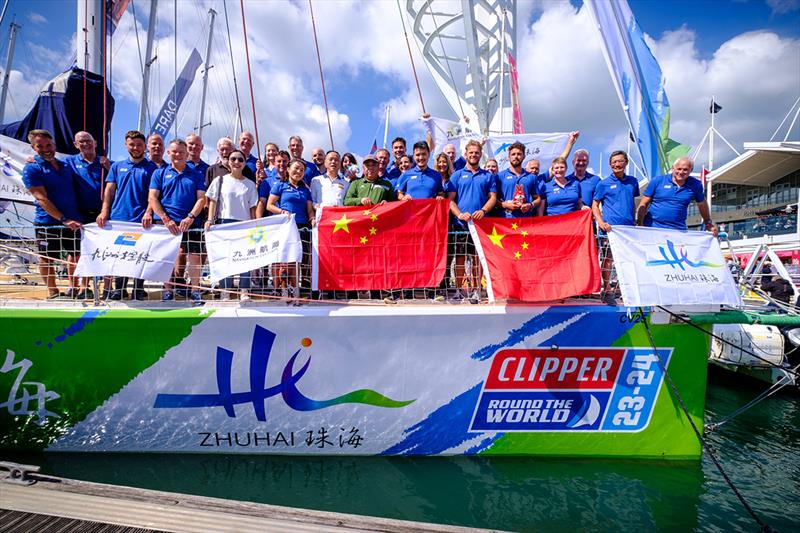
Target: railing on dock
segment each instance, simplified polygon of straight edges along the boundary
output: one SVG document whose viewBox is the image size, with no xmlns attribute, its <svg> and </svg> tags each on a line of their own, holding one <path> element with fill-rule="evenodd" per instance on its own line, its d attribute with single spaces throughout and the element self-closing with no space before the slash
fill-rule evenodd
<svg viewBox="0 0 800 533">
<path fill-rule="evenodd" d="M 357 302 L 378 304 L 458 302 L 476 304 L 487 302 L 486 283 L 478 256 L 467 253 L 457 244 L 469 240 L 469 232 L 448 232 L 448 252 L 444 278 L 438 286 L 421 288 L 398 288 L 379 290 L 311 291 L 311 230 L 303 228 L 300 233 L 303 244 L 303 262 L 281 268 L 271 265 L 250 272 L 250 288 L 246 291 L 241 287 L 242 275 L 237 275 L 231 287 L 211 282 L 206 256 L 202 254 L 202 273 L 199 287 L 192 288 L 185 276 L 185 250 L 182 249 L 177 263 L 174 296 L 175 301 L 191 301 L 191 292 L 201 292 L 203 301 L 240 301 L 302 303 L 318 301 L 342 303 Z M 61 302 L 70 301 L 91 303 L 134 300 L 135 293 L 130 279 L 120 291 L 118 277 L 78 278 L 71 275 L 78 256 L 69 254 L 69 250 L 80 250 L 79 236 L 57 238 L 59 252 L 56 257 L 51 256 L 59 293 L 56 297 L 50 296 L 38 267 L 43 255 L 41 229 L 48 229 L 54 235 L 64 228 L 60 226 L 42 227 L 0 227 L 0 302 L 11 300 L 49 300 Z M 137 294 L 139 302 L 160 302 L 164 293 L 163 283 L 145 280 L 144 293 Z M 602 269 L 604 258 L 608 251 L 608 239 L 598 237 L 598 258 Z M 192 237 L 204 243 L 203 230 L 197 230 Z M 612 286 L 616 286 L 616 276 L 612 266 Z M 296 280 L 292 277 L 293 272 L 299 273 Z"/>
</svg>

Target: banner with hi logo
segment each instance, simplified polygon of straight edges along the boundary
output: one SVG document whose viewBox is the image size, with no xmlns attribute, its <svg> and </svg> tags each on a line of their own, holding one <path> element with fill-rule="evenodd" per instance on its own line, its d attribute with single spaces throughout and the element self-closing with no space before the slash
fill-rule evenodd
<svg viewBox="0 0 800 533">
<path fill-rule="evenodd" d="M 294 221 L 294 215 L 278 215 L 255 220 L 215 225 L 205 236 L 211 277 L 215 281 L 274 263 L 291 263 L 300 262 L 302 258 L 302 248 L 298 229 Z"/>
<path fill-rule="evenodd" d="M 680 305 L 728 305 L 736 307 L 742 307 L 741 296 L 724 259 L 718 242 L 711 233 L 695 231 L 683 231 L 641 227 L 614 226 L 608 234 L 624 303 L 629 306 Z"/>
<path fill-rule="evenodd" d="M 81 255 L 76 268 L 75 275 L 88 277 L 109 275 L 135 278 L 166 282 L 170 278 L 181 241 L 181 235 L 173 236 L 165 227 L 155 226 L 145 231 L 140 224 L 115 221 L 109 221 L 102 230 L 95 224 L 85 225 L 82 230 L 81 247 Z"/>
</svg>

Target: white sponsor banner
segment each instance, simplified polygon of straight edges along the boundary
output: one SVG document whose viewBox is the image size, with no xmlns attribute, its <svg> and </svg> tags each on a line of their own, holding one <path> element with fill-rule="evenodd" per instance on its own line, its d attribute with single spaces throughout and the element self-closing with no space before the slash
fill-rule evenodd
<svg viewBox="0 0 800 533">
<path fill-rule="evenodd" d="M 683 305 L 727 305 L 737 307 L 742 307 L 741 296 L 724 259 L 718 242 L 711 233 L 624 226 L 615 226 L 608 234 L 624 303 L 628 306 Z"/>
<path fill-rule="evenodd" d="M 466 121 L 457 121 L 436 117 L 432 117 L 426 121 L 423 121 L 435 144 L 435 152 L 438 153 L 442 151 L 446 145 L 451 143 L 455 144 L 459 147 L 457 155 L 462 155 L 465 144 L 471 139 L 475 139 L 481 141 L 482 137 L 480 133 L 472 129 Z"/>
<path fill-rule="evenodd" d="M 523 167 L 528 160 L 537 159 L 541 162 L 540 172 L 547 171 L 553 159 L 561 154 L 566 147 L 569 137 L 569 133 L 530 133 L 532 134 L 502 135 L 489 136 L 484 152 L 497 161 L 499 170 L 503 170 L 509 167 L 508 156 L 508 147 L 515 142 L 521 142 L 527 147 Z"/>
<path fill-rule="evenodd" d="M 95 224 L 85 225 L 82 230 L 81 247 L 81 255 L 76 268 L 75 275 L 88 277 L 110 275 L 137 278 L 165 282 L 170 279 L 181 242 L 181 233 L 174 237 L 164 226 L 155 226 L 145 231 L 140 224 L 114 221 L 108 221 L 103 230 Z"/>
<path fill-rule="evenodd" d="M 254 220 L 215 225 L 205 236 L 211 279 L 217 281 L 233 275 L 248 271 L 274 263 L 283 263 L 300 262 L 302 258 L 302 248 L 299 234 L 293 215 L 278 215 Z"/>
<path fill-rule="evenodd" d="M 0 200 L 9 200 L 17 202 L 34 203 L 34 198 L 27 190 L 22 181 L 21 174 L 27 160 L 35 155 L 29 144 L 9 137 L 0 135 Z M 64 158 L 63 154 L 57 154 L 58 158 Z"/>
</svg>

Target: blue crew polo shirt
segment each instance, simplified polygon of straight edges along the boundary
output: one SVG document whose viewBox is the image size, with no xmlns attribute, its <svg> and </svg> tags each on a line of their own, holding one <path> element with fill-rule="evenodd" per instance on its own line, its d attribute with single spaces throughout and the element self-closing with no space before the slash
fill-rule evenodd
<svg viewBox="0 0 800 533">
<path fill-rule="evenodd" d="M 156 167 L 156 169 L 160 169 L 167 168 L 170 166 L 170 162 L 169 164 L 166 159 L 162 159 L 161 164 L 156 164 L 153 162 L 153 163 Z M 152 163 L 152 160 L 150 160 L 151 161 Z"/>
<path fill-rule="evenodd" d="M 90 162 L 86 160 L 78 153 L 67 157 L 64 162 L 72 171 L 75 175 L 75 186 L 79 208 L 83 210 L 99 211 L 102 207 L 102 183 L 104 170 L 100 162 L 99 156 L 95 157 L 94 161 Z"/>
<path fill-rule="evenodd" d="M 400 179 L 403 173 L 393 164 L 389 164 L 391 165 L 387 167 L 385 178 L 392 184 L 392 186 L 396 189 L 399 184 Z"/>
<path fill-rule="evenodd" d="M 456 193 L 457 191 L 451 179 L 444 180 L 444 178 L 441 183 L 442 183 L 442 187 L 445 197 L 446 197 L 451 193 Z"/>
<path fill-rule="evenodd" d="M 442 177 L 440 173 L 427 166 L 423 171 L 418 166 L 404 173 L 399 180 L 396 190 L 403 192 L 405 194 L 410 194 L 413 199 L 418 199 L 435 198 L 437 194 L 444 191 L 442 184 Z"/>
<path fill-rule="evenodd" d="M 652 199 L 644 221 L 645 226 L 661 228 L 668 228 L 682 230 L 687 230 L 686 222 L 688 207 L 693 201 L 702 202 L 705 198 L 702 183 L 697 179 L 690 176 L 682 187 L 674 184 L 672 173 L 652 178 L 643 194 Z"/>
<path fill-rule="evenodd" d="M 321 174 L 318 169 L 315 163 L 311 161 L 304 160 L 306 167 L 304 173 L 303 179 L 306 185 L 310 187 L 311 182 L 313 178 Z"/>
<path fill-rule="evenodd" d="M 480 169 L 473 173 L 468 168 L 464 168 L 455 172 L 451 178 L 451 180 L 456 190 L 456 203 L 460 210 L 472 213 L 473 212 L 481 209 L 488 199 L 490 193 L 498 191 L 495 176 L 485 169 Z M 456 224 L 462 227 L 467 226 L 464 222 L 457 219 Z"/>
<path fill-rule="evenodd" d="M 599 176 L 586 172 L 583 179 L 578 180 L 574 173 L 567 176 L 567 179 L 571 181 L 574 180 L 581 184 L 581 198 L 585 206 L 591 207 L 595 189 L 601 179 Z"/>
<path fill-rule="evenodd" d="M 495 209 L 497 216 L 507 218 L 524 218 L 533 216 L 533 208 L 525 214 L 518 210 L 512 211 L 508 211 L 502 208 L 499 204 L 500 201 L 512 201 L 517 193 L 517 186 L 519 185 L 525 197 L 524 203 L 529 203 L 533 201 L 533 195 L 540 196 L 537 184 L 537 177 L 523 170 L 521 175 L 515 174 L 510 168 L 499 172 L 495 177 L 496 183 L 496 190 L 498 198 L 498 207 Z"/>
<path fill-rule="evenodd" d="M 140 222 L 147 208 L 151 176 L 157 169 L 156 165 L 148 159 L 143 159 L 136 164 L 129 159 L 124 160 L 113 163 L 106 181 L 110 183 L 115 183 L 117 188 L 110 215 L 111 220 L 134 222 Z"/>
<path fill-rule="evenodd" d="M 578 204 L 582 197 L 582 184 L 577 180 L 567 180 L 565 186 L 560 186 L 554 178 L 545 184 L 545 197 L 547 204 L 547 215 L 554 215 L 565 214 L 579 210 Z"/>
<path fill-rule="evenodd" d="M 211 166 L 201 159 L 197 164 L 190 160 L 187 160 L 186 165 L 191 169 L 195 170 L 199 172 L 205 177 L 206 170 Z"/>
<path fill-rule="evenodd" d="M 466 161 L 464 157 L 460 156 L 453 161 L 453 165 L 454 171 L 463 169 L 466 165 Z"/>
<path fill-rule="evenodd" d="M 273 187 L 273 182 L 272 178 L 268 176 L 268 177 L 262 180 L 258 187 L 258 194 L 259 198 L 267 199 Z"/>
<path fill-rule="evenodd" d="M 150 189 L 161 191 L 160 201 L 167 215 L 177 223 L 186 218 L 197 201 L 197 192 L 206 190 L 204 177 L 198 172 L 186 166 L 181 172 L 172 167 L 157 170 L 153 173 L 150 184 Z M 198 216 L 193 225 L 200 224 Z"/>
<path fill-rule="evenodd" d="M 77 196 L 75 190 L 75 182 L 76 178 L 71 168 L 63 162 L 56 159 L 59 165 L 58 171 L 51 162 L 47 162 L 38 155 L 34 157 L 34 162 L 26 164 L 22 173 L 22 180 L 26 188 L 37 187 L 44 187 L 48 199 L 61 211 L 62 215 L 69 219 L 82 222 L 78 206 Z M 36 205 L 34 223 L 38 225 L 61 225 L 60 221 L 49 215 L 36 200 Z"/>
<path fill-rule="evenodd" d="M 256 168 L 256 163 L 258 160 L 258 158 L 252 155 L 252 152 L 251 154 L 247 156 L 245 163 L 245 167 L 249 168 L 253 174 L 253 176 L 255 176 L 257 167 Z"/>
<path fill-rule="evenodd" d="M 597 183 L 593 199 L 602 204 L 603 221 L 612 225 L 635 225 L 634 210 L 634 198 L 640 195 L 638 182 L 633 176 L 623 175 L 623 179 L 618 179 L 613 174 Z"/>
<path fill-rule="evenodd" d="M 271 189 L 270 194 L 278 197 L 276 204 L 280 209 L 288 211 L 295 215 L 295 222 L 298 224 L 309 224 L 307 208 L 307 203 L 312 201 L 311 193 L 309 188 L 303 185 L 296 187 L 287 181 L 278 181 Z"/>
</svg>

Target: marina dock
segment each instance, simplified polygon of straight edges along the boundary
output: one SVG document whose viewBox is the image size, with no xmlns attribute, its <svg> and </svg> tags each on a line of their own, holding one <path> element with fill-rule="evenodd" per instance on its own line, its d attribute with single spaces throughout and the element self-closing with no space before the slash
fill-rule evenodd
<svg viewBox="0 0 800 533">
<path fill-rule="evenodd" d="M 28 473 L 28 484 L 0 479 L 0 532 L 15 532 L 106 533 L 188 532 L 195 533 L 230 532 L 288 533 L 315 532 L 380 532 L 435 533 L 475 532 L 488 530 L 320 511 L 181 494 L 112 485 Z"/>
</svg>

